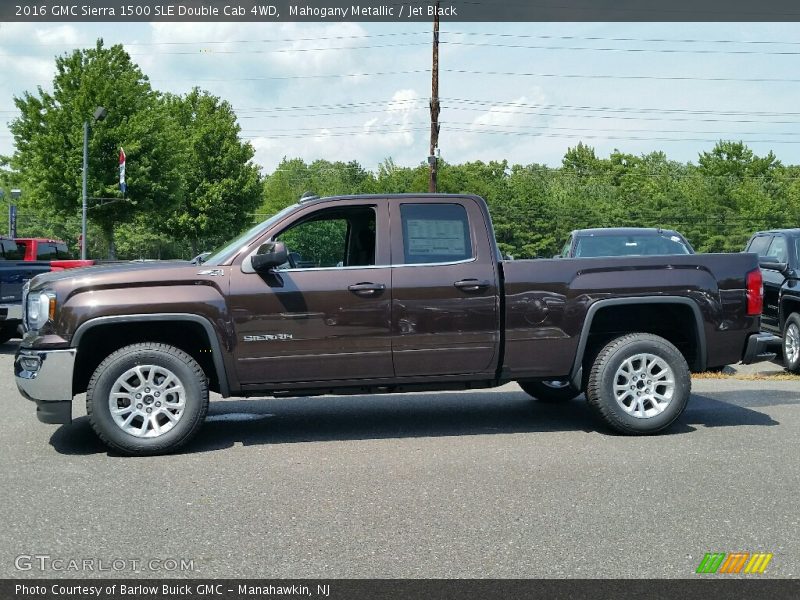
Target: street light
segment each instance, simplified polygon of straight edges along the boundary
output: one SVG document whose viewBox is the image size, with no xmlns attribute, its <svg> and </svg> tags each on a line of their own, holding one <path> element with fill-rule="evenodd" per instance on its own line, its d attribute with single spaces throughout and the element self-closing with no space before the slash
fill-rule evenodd
<svg viewBox="0 0 800 600">
<path fill-rule="evenodd" d="M 87 205 L 88 167 L 88 138 L 90 125 L 88 120 L 84 121 L 83 140 L 83 162 L 82 185 L 82 222 L 81 245 L 81 259 L 86 261 L 87 255 Z M 95 123 L 104 120 L 107 115 L 107 110 L 101 106 L 96 108 L 93 114 L 93 122 Z"/>
</svg>

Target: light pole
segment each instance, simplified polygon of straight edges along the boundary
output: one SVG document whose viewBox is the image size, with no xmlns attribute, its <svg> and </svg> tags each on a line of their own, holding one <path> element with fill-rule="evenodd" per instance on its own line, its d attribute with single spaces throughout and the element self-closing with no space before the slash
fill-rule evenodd
<svg viewBox="0 0 800 600">
<path fill-rule="evenodd" d="M 11 203 L 9 206 L 9 237 L 13 239 L 17 237 L 17 208 L 15 204 Z M 22 194 L 21 188 L 11 188 L 10 193 L 12 202 L 18 201 Z"/>
<path fill-rule="evenodd" d="M 84 121 L 83 136 L 83 162 L 82 185 L 82 220 L 81 243 L 81 259 L 86 261 L 87 255 L 87 214 L 88 200 L 87 196 L 88 180 L 88 138 L 90 125 L 88 120 Z M 93 122 L 101 121 L 107 117 L 107 110 L 101 106 L 96 108 L 93 115 Z"/>
</svg>

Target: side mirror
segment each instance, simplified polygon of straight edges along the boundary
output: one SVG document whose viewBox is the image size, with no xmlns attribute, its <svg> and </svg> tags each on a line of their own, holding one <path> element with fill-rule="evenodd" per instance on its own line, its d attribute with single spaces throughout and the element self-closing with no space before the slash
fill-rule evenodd
<svg viewBox="0 0 800 600">
<path fill-rule="evenodd" d="M 776 261 L 774 257 L 759 257 L 759 267 L 763 269 L 774 270 L 783 273 L 787 272 L 788 266 L 788 262 L 780 262 Z"/>
<path fill-rule="evenodd" d="M 288 258 L 288 252 L 285 243 L 279 241 L 277 242 L 268 242 L 261 245 L 256 254 L 251 257 L 251 263 L 254 270 L 258 272 L 265 272 L 286 262 Z"/>
</svg>

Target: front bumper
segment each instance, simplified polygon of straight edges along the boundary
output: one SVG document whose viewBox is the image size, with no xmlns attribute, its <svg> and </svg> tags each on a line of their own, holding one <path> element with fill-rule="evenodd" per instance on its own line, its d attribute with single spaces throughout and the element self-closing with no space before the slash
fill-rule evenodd
<svg viewBox="0 0 800 600">
<path fill-rule="evenodd" d="M 22 304 L 0 304 L 0 321 L 4 320 L 9 321 L 22 321 Z"/>
<path fill-rule="evenodd" d="M 768 351 L 770 347 L 780 343 L 780 338 L 772 334 L 764 332 L 752 334 L 748 337 L 745 352 L 741 362 L 744 364 L 750 364 L 756 362 L 768 361 L 775 358 L 776 353 Z"/>
<path fill-rule="evenodd" d="M 16 354 L 14 366 L 15 378 L 18 389 L 23 396 L 37 403 L 37 417 L 41 422 L 60 424 L 71 422 L 72 394 L 72 383 L 76 352 L 74 348 L 59 350 L 37 350 L 20 348 Z"/>
</svg>

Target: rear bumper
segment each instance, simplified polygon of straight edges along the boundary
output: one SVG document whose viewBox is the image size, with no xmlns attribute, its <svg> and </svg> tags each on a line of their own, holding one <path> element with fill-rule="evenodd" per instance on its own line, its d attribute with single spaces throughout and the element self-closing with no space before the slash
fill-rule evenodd
<svg viewBox="0 0 800 600">
<path fill-rule="evenodd" d="M 22 304 L 0 304 L 0 322 L 5 321 L 22 321 Z"/>
<path fill-rule="evenodd" d="M 760 332 L 761 333 L 752 334 L 748 337 L 745 352 L 741 362 L 744 364 L 750 364 L 756 362 L 768 361 L 775 358 L 776 353 L 769 351 L 769 348 L 780 343 L 780 338 L 770 333 Z"/>
<path fill-rule="evenodd" d="M 18 389 L 23 396 L 37 403 L 37 417 L 41 422 L 62 424 L 71 422 L 72 385 L 76 348 L 59 350 L 41 350 L 21 349 L 17 352 L 14 365 L 15 378 Z"/>
</svg>

